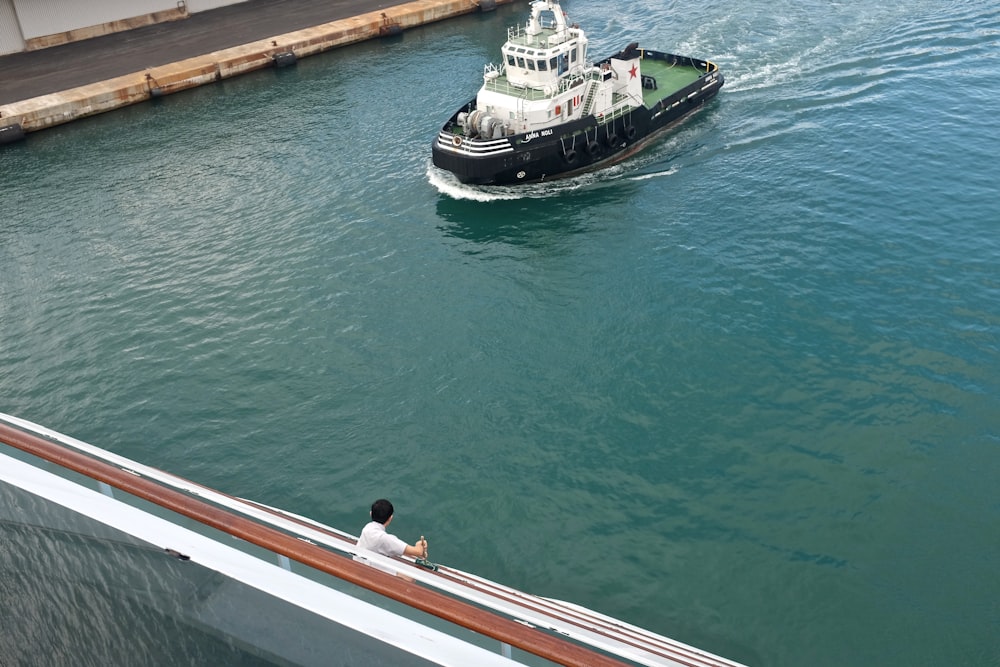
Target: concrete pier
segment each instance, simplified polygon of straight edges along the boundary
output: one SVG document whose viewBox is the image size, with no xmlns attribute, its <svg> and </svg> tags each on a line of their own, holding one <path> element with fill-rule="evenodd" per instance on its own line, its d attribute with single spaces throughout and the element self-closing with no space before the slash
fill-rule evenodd
<svg viewBox="0 0 1000 667">
<path fill-rule="evenodd" d="M 0 113 L 0 137 L 32 132 L 197 86 L 211 83 L 259 69 L 292 62 L 296 59 L 401 30 L 485 9 L 510 0 L 415 0 L 402 4 L 387 6 L 292 31 L 268 35 L 267 27 L 281 29 L 281 23 L 259 15 L 256 22 L 246 15 L 253 8 L 236 5 L 229 8 L 233 18 L 226 24 L 227 16 L 216 16 L 223 26 L 233 25 L 247 34 L 268 36 L 156 65 L 138 68 L 127 73 L 91 82 L 81 83 L 92 77 L 91 70 L 103 66 L 93 52 L 80 63 L 70 63 L 69 58 L 79 58 L 99 46 L 81 42 L 53 48 L 49 50 L 1 57 L 0 68 L 7 72 L 0 79 Z M 164 48 L 172 45 L 175 59 L 179 48 L 197 52 L 232 39 L 231 32 L 207 32 L 196 46 L 179 47 L 169 34 L 182 34 L 186 23 L 195 21 L 196 16 L 159 29 Z M 152 43 L 127 43 L 128 37 L 108 36 L 116 39 L 113 51 L 118 68 L 131 69 L 134 64 L 154 59 Z M 61 79 L 65 88 L 30 96 L 34 87 L 52 85 L 46 78 Z M 15 80 L 23 63 L 28 79 Z M 340 2 L 340 11 L 350 9 L 350 3 Z M 356 10 L 361 3 L 356 1 L 352 4 Z M 69 82 L 83 84 L 67 86 Z"/>
</svg>

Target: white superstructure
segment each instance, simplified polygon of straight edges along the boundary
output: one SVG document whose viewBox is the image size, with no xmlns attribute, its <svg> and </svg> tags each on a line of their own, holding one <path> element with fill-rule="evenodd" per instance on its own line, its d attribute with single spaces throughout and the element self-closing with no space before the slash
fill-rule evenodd
<svg viewBox="0 0 1000 667">
<path fill-rule="evenodd" d="M 588 41 L 584 31 L 577 25 L 568 23 L 568 18 L 557 0 L 533 0 L 527 24 L 508 29 L 508 38 L 501 49 L 502 63 L 485 66 L 483 85 L 476 98 L 475 110 L 459 116 L 458 121 L 469 138 L 496 139 L 516 134 L 539 132 L 543 137 L 548 129 L 591 114 L 599 117 L 624 112 L 643 103 L 639 53 L 633 51 L 626 60 L 613 58 L 597 66 L 588 61 Z"/>
</svg>

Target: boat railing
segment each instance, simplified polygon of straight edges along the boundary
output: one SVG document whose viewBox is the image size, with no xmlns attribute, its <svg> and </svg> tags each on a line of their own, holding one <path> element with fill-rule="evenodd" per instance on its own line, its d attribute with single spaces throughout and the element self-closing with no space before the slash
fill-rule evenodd
<svg viewBox="0 0 1000 667">
<path fill-rule="evenodd" d="M 509 657 L 513 647 L 552 662 L 568 665 L 687 665 L 735 667 L 737 663 L 567 602 L 531 595 L 444 565 L 430 571 L 407 558 L 390 558 L 358 549 L 353 536 L 310 519 L 262 504 L 238 498 L 134 461 L 22 419 L 0 413 L 0 442 L 60 471 L 85 476 L 104 494 L 120 502 L 150 504 L 195 524 L 230 535 L 269 553 L 277 564 L 315 579 L 330 576 L 334 581 L 359 587 L 399 603 L 402 608 L 427 613 L 454 626 L 499 641 L 499 652 Z M 359 555 L 375 567 L 353 560 Z"/>
<path fill-rule="evenodd" d="M 559 35 L 557 21 L 540 19 L 539 23 L 541 30 L 534 34 L 528 32 L 525 25 L 517 25 L 508 27 L 508 36 L 507 41 L 521 46 L 539 48 L 547 48 L 552 42 L 550 38 Z"/>
<path fill-rule="evenodd" d="M 484 76 L 484 86 L 487 91 L 495 92 L 527 100 L 533 100 L 544 99 L 551 96 L 553 92 L 552 88 L 548 86 L 541 88 L 537 88 L 529 86 L 512 84 L 501 69 L 497 76 Z"/>
<path fill-rule="evenodd" d="M 490 63 L 484 66 L 484 86 L 485 90 L 499 93 L 528 100 L 543 99 L 568 92 L 572 88 L 585 84 L 590 81 L 598 81 L 602 78 L 600 70 L 592 66 L 580 67 L 573 73 L 560 77 L 557 84 L 553 86 L 546 85 L 541 88 L 512 84 L 506 76 L 506 66 Z"/>
</svg>

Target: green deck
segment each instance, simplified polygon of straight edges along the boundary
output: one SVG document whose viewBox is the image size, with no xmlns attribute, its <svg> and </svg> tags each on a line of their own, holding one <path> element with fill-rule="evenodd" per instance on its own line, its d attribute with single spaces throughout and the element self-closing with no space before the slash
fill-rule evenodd
<svg viewBox="0 0 1000 667">
<path fill-rule="evenodd" d="M 657 86 L 656 90 L 643 89 L 643 98 L 645 106 L 651 107 L 661 99 L 689 85 L 706 72 L 695 67 L 686 65 L 673 65 L 667 62 L 644 57 L 641 61 L 641 74 L 656 78 Z"/>
</svg>

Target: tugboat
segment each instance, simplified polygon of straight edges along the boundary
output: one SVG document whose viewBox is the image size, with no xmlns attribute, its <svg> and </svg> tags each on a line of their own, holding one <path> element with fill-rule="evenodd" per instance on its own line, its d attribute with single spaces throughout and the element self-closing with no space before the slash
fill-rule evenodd
<svg viewBox="0 0 1000 667">
<path fill-rule="evenodd" d="M 509 28 L 500 65 L 489 64 L 484 67 L 484 82 L 476 97 L 458 110 L 443 126 L 432 146 L 433 164 L 452 173 L 463 183 L 482 185 L 510 185 L 564 177 L 614 164 L 645 146 L 675 122 L 696 110 L 716 95 L 725 80 L 714 62 L 640 48 L 637 42 L 595 64 L 587 61 L 588 38 L 576 23 L 571 25 L 557 0 L 533 0 L 528 24 Z"/>
</svg>

